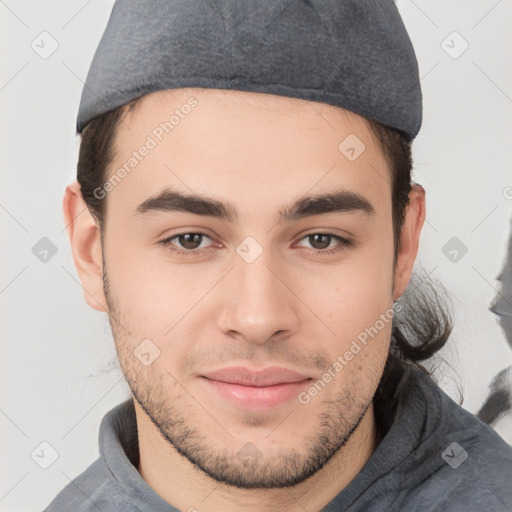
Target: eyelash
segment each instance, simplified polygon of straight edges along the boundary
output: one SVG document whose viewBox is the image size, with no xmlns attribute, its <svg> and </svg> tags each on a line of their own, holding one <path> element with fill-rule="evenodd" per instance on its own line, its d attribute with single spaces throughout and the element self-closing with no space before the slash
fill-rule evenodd
<svg viewBox="0 0 512 512">
<path fill-rule="evenodd" d="M 304 236 L 299 240 L 315 235 L 324 235 L 336 239 L 340 245 L 334 249 L 322 250 L 313 249 L 312 252 L 316 255 L 328 255 L 333 254 L 342 250 L 354 246 L 353 242 L 336 234 L 327 232 L 313 232 Z M 179 233 L 158 242 L 169 250 L 169 252 L 185 256 L 198 256 L 202 254 L 203 250 L 181 250 L 177 249 L 171 245 L 171 241 L 181 236 L 189 234 L 199 235 L 211 238 L 206 233 L 200 232 L 185 232 Z"/>
</svg>

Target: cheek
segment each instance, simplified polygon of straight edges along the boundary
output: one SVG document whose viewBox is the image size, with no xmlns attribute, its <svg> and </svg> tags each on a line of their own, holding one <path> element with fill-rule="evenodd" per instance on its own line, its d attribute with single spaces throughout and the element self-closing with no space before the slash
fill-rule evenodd
<svg viewBox="0 0 512 512">
<path fill-rule="evenodd" d="M 136 306 L 138 311 L 147 311 L 156 313 L 159 309 L 170 313 L 185 306 L 188 299 L 193 300 L 205 292 L 209 279 L 201 277 L 204 273 L 198 266 L 184 264 L 180 265 L 174 263 L 167 257 L 165 248 L 154 247 L 148 248 L 139 247 L 123 240 L 112 241 L 112 247 L 109 251 L 109 258 L 107 262 L 109 279 L 118 296 L 122 298 L 124 308 Z"/>
<path fill-rule="evenodd" d="M 392 287 L 393 279 L 392 256 L 392 245 L 388 251 L 369 251 L 365 255 L 363 251 L 352 257 L 350 261 L 336 267 L 325 268 L 316 272 L 314 277 L 307 278 L 304 287 L 307 292 L 308 301 L 315 305 L 321 316 L 332 329 L 340 340 L 355 337 L 362 330 L 373 325 L 392 305 Z M 390 257 L 382 257 L 378 255 L 384 253 L 389 253 Z"/>
</svg>

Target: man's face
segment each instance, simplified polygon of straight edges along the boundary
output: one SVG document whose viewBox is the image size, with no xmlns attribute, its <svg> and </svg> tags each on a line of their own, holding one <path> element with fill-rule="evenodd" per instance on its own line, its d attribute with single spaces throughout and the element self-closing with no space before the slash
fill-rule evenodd
<svg viewBox="0 0 512 512">
<path fill-rule="evenodd" d="M 329 105 L 260 94 L 210 90 L 184 89 L 150 94 L 124 120 L 117 133 L 111 174 L 118 170 L 144 145 L 155 146 L 108 192 L 104 252 L 106 298 L 121 367 L 137 401 L 165 437 L 183 455 L 213 478 L 241 487 L 279 487 L 301 482 L 319 470 L 338 450 L 364 416 L 379 382 L 389 347 L 393 298 L 393 238 L 390 177 L 384 157 L 361 117 Z M 233 219 L 165 209 L 161 200 L 155 210 L 146 202 L 167 190 L 229 204 Z M 281 212 L 305 197 L 345 191 L 354 194 L 346 209 L 313 215 L 307 208 L 303 215 L 278 220 Z M 256 386 L 219 383 L 222 379 L 239 381 L 245 375 L 236 370 L 215 380 L 212 372 L 237 367 L 256 372 L 273 366 L 298 372 L 299 383 L 269 386 L 272 381 L 253 382 Z M 156 128 L 177 110 L 183 114 L 168 133 Z M 183 107 L 191 97 L 198 101 L 192 109 Z M 350 241 L 347 246 L 335 236 Z"/>
</svg>

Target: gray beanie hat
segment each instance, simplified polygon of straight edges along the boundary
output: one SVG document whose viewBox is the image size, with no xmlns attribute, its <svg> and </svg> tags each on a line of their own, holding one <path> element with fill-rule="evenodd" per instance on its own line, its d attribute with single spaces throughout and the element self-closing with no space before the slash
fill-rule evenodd
<svg viewBox="0 0 512 512">
<path fill-rule="evenodd" d="M 403 131 L 409 140 L 414 139 L 422 124 L 422 96 L 417 62 L 413 46 L 393 0 L 116 0 L 107 25 L 91 64 L 82 93 L 76 125 L 79 134 L 93 117 L 125 104 L 138 97 L 160 90 L 193 87 L 261 92 L 331 104 Z"/>
</svg>

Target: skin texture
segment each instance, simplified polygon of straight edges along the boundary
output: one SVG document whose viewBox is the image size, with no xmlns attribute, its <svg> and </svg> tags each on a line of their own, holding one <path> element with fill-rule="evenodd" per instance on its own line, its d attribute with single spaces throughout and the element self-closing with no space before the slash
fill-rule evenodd
<svg viewBox="0 0 512 512">
<path fill-rule="evenodd" d="M 108 205 L 103 247 L 99 231 L 82 198 L 76 181 L 66 188 L 63 209 L 74 258 L 88 305 L 109 315 L 120 364 L 135 398 L 140 448 L 139 473 L 159 495 L 180 510 L 225 511 L 299 510 L 318 510 L 334 498 L 363 467 L 376 446 L 372 399 L 380 379 L 390 344 L 391 321 L 306 405 L 295 399 L 265 411 L 249 411 L 233 405 L 203 383 L 202 374 L 228 366 L 240 365 L 256 370 L 279 365 L 318 380 L 366 327 L 373 326 L 403 293 L 410 279 L 425 215 L 425 192 L 414 185 L 401 234 L 401 244 L 394 269 L 390 175 L 383 154 L 360 116 L 334 106 L 265 94 L 188 88 L 150 94 L 124 117 L 116 138 L 116 153 L 110 169 L 119 169 L 161 122 L 193 96 L 198 104 L 105 197 Z M 232 203 L 240 213 L 235 222 L 183 212 L 158 211 L 135 216 L 137 205 L 168 187 Z M 360 211 L 327 213 L 284 223 L 275 222 L 279 211 L 305 195 L 323 194 L 340 188 L 363 195 L 376 210 L 372 216 Z M 351 133 L 366 145 L 359 157 L 350 162 L 337 147 Z M 160 352 L 152 363 L 144 366 L 134 352 L 143 339 L 150 339 Z M 263 250 L 250 264 L 235 250 L 250 235 Z M 177 237 L 167 247 L 158 242 L 179 233 L 207 233 L 193 243 Z M 329 232 L 350 239 L 354 245 L 345 247 L 334 238 L 315 239 L 306 235 Z M 200 256 L 185 256 L 170 252 L 169 247 L 200 251 Z"/>
</svg>

